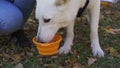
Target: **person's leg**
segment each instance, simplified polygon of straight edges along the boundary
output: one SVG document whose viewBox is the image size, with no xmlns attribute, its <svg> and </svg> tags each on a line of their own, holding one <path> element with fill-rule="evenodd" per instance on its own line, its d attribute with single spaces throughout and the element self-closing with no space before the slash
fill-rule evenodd
<svg viewBox="0 0 120 68">
<path fill-rule="evenodd" d="M 35 5 L 35 2 L 37 1 L 33 0 L 16 0 L 12 3 L 14 3 L 14 5 L 16 5 L 21 11 L 24 17 L 24 22 L 26 22 L 29 16 L 33 9 Z"/>
<path fill-rule="evenodd" d="M 23 20 L 23 16 L 21 12 L 17 7 L 6 1 L 0 0 L 0 35 L 1 35 L 14 32 L 17 30 L 21 29 Z"/>
<path fill-rule="evenodd" d="M 7 1 L 4 1 L 0 0 L 0 35 L 6 34 L 9 33 L 13 33 L 11 35 L 17 38 L 18 44 L 21 46 L 29 46 L 30 48 L 30 42 L 29 41 L 24 34 L 25 33 L 21 30 L 23 25 L 23 15 L 19 9 L 20 8 L 18 8 L 14 5 L 11 3 Z"/>
<path fill-rule="evenodd" d="M 13 4 L 19 8 L 23 15 L 23 20 L 24 18 L 23 25 L 24 27 L 24 24 L 27 20 L 29 16 L 32 11 L 33 7 L 34 9 L 35 4 L 35 0 L 14 0 Z M 20 45 L 24 47 L 27 46 L 31 47 L 31 44 L 27 37 L 26 37 L 23 29 L 21 29 L 17 31 L 12 34 L 13 37 L 14 35 L 17 39 Z"/>
</svg>

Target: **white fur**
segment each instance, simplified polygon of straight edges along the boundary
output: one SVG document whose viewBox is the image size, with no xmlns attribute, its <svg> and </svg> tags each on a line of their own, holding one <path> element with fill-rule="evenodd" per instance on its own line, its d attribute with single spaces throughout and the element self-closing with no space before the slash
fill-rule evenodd
<svg viewBox="0 0 120 68">
<path fill-rule="evenodd" d="M 87 0 L 68 0 L 68 2 L 67 3 L 60 6 L 55 7 L 55 2 L 58 0 L 37 0 L 36 13 L 36 17 L 39 21 L 39 26 L 37 36 L 38 40 L 43 42 L 47 42 L 51 41 L 58 30 L 63 27 L 66 27 L 67 32 L 66 37 L 65 43 L 64 44 L 59 50 L 59 54 L 63 53 L 65 54 L 69 53 L 70 49 L 71 51 L 71 45 L 73 44 L 74 32 L 73 34 L 74 26 L 74 19 L 75 19 L 79 8 L 83 7 L 86 1 Z M 90 2 L 88 6 L 89 11 L 88 16 L 89 14 L 90 26 L 90 35 L 91 45 L 92 51 L 94 56 L 103 57 L 104 55 L 104 53 L 100 46 L 99 42 L 98 33 L 99 13 L 100 15 L 100 0 L 90 0 Z M 51 19 L 49 23 L 46 23 L 42 20 L 45 19 Z"/>
</svg>

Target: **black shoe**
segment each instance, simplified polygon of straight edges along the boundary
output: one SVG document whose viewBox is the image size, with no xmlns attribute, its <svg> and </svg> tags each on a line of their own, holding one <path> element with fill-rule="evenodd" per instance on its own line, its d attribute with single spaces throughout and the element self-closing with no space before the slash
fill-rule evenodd
<svg viewBox="0 0 120 68">
<path fill-rule="evenodd" d="M 31 49 L 31 46 L 32 44 L 29 40 L 25 35 L 24 31 L 23 30 L 19 30 L 11 34 L 13 38 L 14 36 L 17 40 L 18 44 L 24 48 L 26 48 L 26 47 Z"/>
</svg>

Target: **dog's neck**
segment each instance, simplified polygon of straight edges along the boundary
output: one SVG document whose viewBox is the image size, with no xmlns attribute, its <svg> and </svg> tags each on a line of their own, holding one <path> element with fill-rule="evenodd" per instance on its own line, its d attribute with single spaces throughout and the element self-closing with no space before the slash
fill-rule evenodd
<svg viewBox="0 0 120 68">
<path fill-rule="evenodd" d="M 79 8 L 83 8 L 86 2 L 86 0 L 70 0 L 69 5 L 68 3 L 69 9 L 68 7 L 66 12 L 69 13 L 71 13 L 69 17 L 73 18 L 71 19 L 76 18 L 76 16 L 78 12 Z M 73 17 L 71 17 L 72 15 Z"/>
</svg>

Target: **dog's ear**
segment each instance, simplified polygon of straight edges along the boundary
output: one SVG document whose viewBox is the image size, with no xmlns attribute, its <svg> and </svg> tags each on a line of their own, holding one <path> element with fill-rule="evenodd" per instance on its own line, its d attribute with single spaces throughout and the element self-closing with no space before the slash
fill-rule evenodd
<svg viewBox="0 0 120 68">
<path fill-rule="evenodd" d="M 71 0 L 56 0 L 55 5 L 58 6 L 64 5 L 70 1 Z"/>
</svg>

